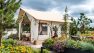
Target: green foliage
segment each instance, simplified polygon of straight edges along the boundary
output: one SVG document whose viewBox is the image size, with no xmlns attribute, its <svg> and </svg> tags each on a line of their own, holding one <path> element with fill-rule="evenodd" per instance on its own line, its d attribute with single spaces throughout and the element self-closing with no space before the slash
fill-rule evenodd
<svg viewBox="0 0 94 53">
<path fill-rule="evenodd" d="M 44 53 L 50 53 L 48 50 L 44 49 L 43 52 Z"/>
<path fill-rule="evenodd" d="M 43 45 L 46 49 L 50 49 L 51 50 L 52 49 L 53 51 L 55 51 L 55 52 L 63 52 L 65 47 L 67 48 L 74 48 L 74 49 L 77 49 L 82 51 L 88 51 L 91 52 L 91 53 L 94 52 L 94 40 L 91 40 L 91 39 L 86 39 L 81 41 L 77 41 L 70 39 L 64 42 L 64 41 L 62 41 L 62 39 L 59 39 L 59 40 L 58 39 L 55 39 L 55 41 L 53 41 L 54 39 L 48 39 L 43 43 Z M 61 40 L 61 41 L 60 40 Z M 45 43 L 45 44 L 44 44 Z"/>
<path fill-rule="evenodd" d="M 80 49 L 82 51 L 87 51 L 94 52 L 94 45 L 88 42 L 79 41 L 69 40 L 68 40 L 66 44 L 66 47 L 69 48 Z"/>
<path fill-rule="evenodd" d="M 53 51 L 55 51 L 57 53 L 63 53 L 64 52 L 65 42 L 59 41 L 57 43 L 56 41 L 53 45 Z"/>
<path fill-rule="evenodd" d="M 34 53 L 32 48 L 31 47 L 23 46 L 16 46 L 12 47 L 14 46 L 10 46 L 6 47 L 2 46 L 0 48 L 0 53 Z"/>
<path fill-rule="evenodd" d="M 86 17 L 87 16 L 83 13 L 80 13 L 80 18 L 78 18 L 78 22 L 77 22 L 79 30 L 81 33 L 86 33 L 87 31 L 87 34 L 90 26 L 89 24 L 92 23 L 92 20 Z"/>
<path fill-rule="evenodd" d="M 43 42 L 43 46 L 48 49 L 52 49 L 52 47 L 54 43 L 55 42 L 51 39 L 48 39 Z"/>
<path fill-rule="evenodd" d="M 90 53 L 94 53 L 94 46 L 93 43 L 94 45 L 94 40 L 90 41 L 92 40 L 87 40 L 77 41 L 70 39 L 69 39 L 65 41 L 60 40 L 62 41 L 59 40 L 58 42 L 58 38 L 57 40 L 56 38 L 54 42 L 53 40 L 55 39 L 47 39 L 44 43 L 46 43 L 42 45 L 47 49 L 50 49 L 51 51 L 51 49 L 56 52 L 59 53 L 60 52 L 64 52 L 64 48 L 72 48 L 77 49 L 81 51 L 89 51 Z"/>
<path fill-rule="evenodd" d="M 67 31 L 67 15 L 64 15 L 64 22 L 65 20 L 63 27 L 64 32 L 66 33 Z"/>
<path fill-rule="evenodd" d="M 30 47 L 24 46 L 19 46 L 17 45 L 17 41 L 12 39 L 5 39 L 7 40 L 3 39 L 2 42 L 2 46 L 0 46 L 0 53 L 40 53 L 41 50 L 39 49 L 34 49 Z M 50 53 L 48 50 L 44 49 L 43 52 L 44 53 Z"/>
<path fill-rule="evenodd" d="M 9 40 L 11 37 L 11 39 L 15 39 L 18 40 L 18 35 L 14 34 L 10 34 L 12 35 L 8 36 Z"/>
<path fill-rule="evenodd" d="M 94 45 L 94 40 L 92 39 L 82 39 L 82 41 L 84 41 L 88 43 L 90 43 Z"/>
<path fill-rule="evenodd" d="M 21 0 L 0 0 L 0 47 L 1 45 L 1 41 L 2 33 L 6 28 L 10 28 L 14 27 L 14 18 L 13 20 L 15 13 L 20 6 L 21 2 Z"/>
<path fill-rule="evenodd" d="M 76 49 L 80 48 L 79 43 L 79 41 L 75 41 L 70 39 L 70 40 L 67 41 L 66 46 L 68 48 L 76 48 Z"/>
<path fill-rule="evenodd" d="M 10 45 L 10 46 L 14 46 L 17 45 L 17 41 L 12 39 L 3 39 L 2 42 L 2 44 L 6 47 Z"/>
<path fill-rule="evenodd" d="M 77 25 L 77 21 L 76 20 L 72 18 L 71 21 L 74 22 L 70 24 L 70 35 L 76 35 L 78 30 Z"/>
<path fill-rule="evenodd" d="M 73 35 L 77 34 L 77 31 L 80 31 L 82 33 L 88 33 L 88 31 L 90 28 L 90 23 L 92 23 L 92 20 L 87 17 L 86 16 L 84 13 L 80 13 L 80 18 L 77 19 L 77 22 L 76 20 L 72 18 L 71 21 L 74 22 L 70 24 L 70 34 Z"/>
<path fill-rule="evenodd" d="M 80 46 L 82 51 L 87 51 L 94 52 L 94 46 L 92 44 L 85 42 L 80 42 Z"/>
<path fill-rule="evenodd" d="M 0 0 L 0 6 L 1 4 L 0 9 L 0 14 L 1 20 L 0 18 L 1 23 L 0 21 L 1 25 L 3 25 L 4 30 L 6 28 L 10 28 L 14 26 L 14 19 L 13 18 L 17 9 L 20 7 L 21 1 L 22 0 Z"/>
<path fill-rule="evenodd" d="M 68 17 L 67 10 L 67 5 L 65 9 L 64 21 L 65 21 L 62 26 L 62 29 L 60 30 L 64 31 L 65 34 L 67 34 L 67 26 L 68 22 L 67 24 Z"/>
<path fill-rule="evenodd" d="M 65 38 L 66 37 L 59 37 L 61 38 L 49 39 L 45 40 L 43 44 L 43 47 L 49 50 L 52 50 L 56 52 L 56 53 L 60 52 L 58 53 L 62 52 L 60 53 L 64 52 L 64 48 L 66 43 Z"/>
<path fill-rule="evenodd" d="M 42 51 L 39 49 L 32 49 L 33 51 L 33 53 L 40 53 Z M 50 53 L 47 49 L 43 49 L 43 53 Z"/>
<path fill-rule="evenodd" d="M 30 24 L 26 24 L 24 25 L 23 26 L 23 31 L 30 31 Z"/>
<path fill-rule="evenodd" d="M 94 27 L 90 27 L 89 30 L 90 31 L 94 31 Z"/>
</svg>

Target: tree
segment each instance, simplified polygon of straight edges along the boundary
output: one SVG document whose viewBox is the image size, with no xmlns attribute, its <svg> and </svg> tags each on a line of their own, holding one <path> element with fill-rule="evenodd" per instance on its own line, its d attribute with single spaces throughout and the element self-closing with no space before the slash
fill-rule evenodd
<svg viewBox="0 0 94 53">
<path fill-rule="evenodd" d="M 13 24 L 13 20 L 14 22 L 13 18 L 17 9 L 20 7 L 21 1 L 22 0 L 0 0 L 0 45 L 1 47 L 1 42 L 2 34 L 4 30 L 5 29 L 11 27 Z"/>
<path fill-rule="evenodd" d="M 94 27 L 90 27 L 89 30 L 90 31 L 94 31 Z"/>
<path fill-rule="evenodd" d="M 76 35 L 77 33 L 78 28 L 77 27 L 77 22 L 72 16 L 71 21 L 74 22 L 70 24 L 70 35 Z"/>
<path fill-rule="evenodd" d="M 80 18 L 76 19 L 78 20 L 73 19 L 73 16 L 71 20 L 73 23 L 71 23 L 70 28 L 70 34 L 72 35 L 76 35 L 79 30 L 81 33 L 85 33 L 88 32 L 89 28 L 90 29 L 89 25 L 92 21 L 88 18 L 86 17 L 84 13 L 80 13 Z"/>
<path fill-rule="evenodd" d="M 85 33 L 89 31 L 88 30 L 90 25 L 91 22 L 92 24 L 92 20 L 86 17 L 84 13 L 80 13 L 80 18 L 78 18 L 78 24 L 77 22 L 79 30 L 81 33 Z"/>
<path fill-rule="evenodd" d="M 68 17 L 67 10 L 67 5 L 65 9 L 64 21 L 65 21 L 62 26 L 62 29 L 67 36 L 67 23 L 68 25 L 67 21 Z"/>
</svg>

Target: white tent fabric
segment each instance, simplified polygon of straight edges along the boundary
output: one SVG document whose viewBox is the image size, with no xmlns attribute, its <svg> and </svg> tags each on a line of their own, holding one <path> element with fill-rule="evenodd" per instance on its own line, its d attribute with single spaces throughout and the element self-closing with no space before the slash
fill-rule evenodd
<svg viewBox="0 0 94 53">
<path fill-rule="evenodd" d="M 60 22 L 64 22 L 63 18 L 63 14 L 58 11 L 54 10 L 48 11 L 39 11 L 32 9 L 20 8 L 23 10 L 27 13 L 34 17 L 35 18 L 39 20 L 52 21 Z M 67 20 L 67 22 L 71 22 L 71 20 Z"/>
</svg>

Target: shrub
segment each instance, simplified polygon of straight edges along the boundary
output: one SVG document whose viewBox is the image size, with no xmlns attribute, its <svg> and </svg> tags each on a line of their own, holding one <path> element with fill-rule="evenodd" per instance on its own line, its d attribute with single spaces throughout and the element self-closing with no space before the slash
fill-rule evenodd
<svg viewBox="0 0 94 53">
<path fill-rule="evenodd" d="M 0 48 L 0 52 L 3 53 L 34 53 L 32 48 L 31 47 L 21 46 L 14 46 L 16 47 L 9 46 L 5 48 L 6 47 L 1 46 Z"/>
<path fill-rule="evenodd" d="M 41 53 L 41 50 L 39 49 L 33 49 L 33 53 Z M 43 53 L 50 53 L 47 49 L 43 49 Z"/>
<path fill-rule="evenodd" d="M 7 38 L 11 39 L 9 38 L 14 39 L 18 39 L 18 35 L 16 34 L 12 34 Z"/>
<path fill-rule="evenodd" d="M 0 49 L 0 53 L 40 53 L 40 51 L 41 50 L 37 49 L 36 50 L 30 47 L 24 46 L 16 46 L 14 47 L 10 46 L 6 46 L 8 47 L 1 46 Z M 45 49 L 44 51 L 43 49 L 43 53 L 49 53 L 49 51 Z"/>
<path fill-rule="evenodd" d="M 85 39 L 82 41 L 88 42 L 86 43 L 90 43 L 94 45 L 94 40 L 90 39 Z"/>
<path fill-rule="evenodd" d="M 94 53 L 94 46 L 92 44 L 85 42 L 80 42 L 80 46 L 82 51 L 89 51 Z"/>
<path fill-rule="evenodd" d="M 53 39 L 48 39 L 43 42 L 43 47 L 47 48 L 48 49 L 52 49 L 52 47 L 54 43 Z"/>
<path fill-rule="evenodd" d="M 44 53 L 50 53 L 48 50 L 44 49 L 43 52 Z"/>
<path fill-rule="evenodd" d="M 70 40 L 67 41 L 66 46 L 68 48 L 76 48 L 76 49 L 80 48 L 79 43 L 79 41 L 75 41 L 70 39 Z"/>
<path fill-rule="evenodd" d="M 17 41 L 12 39 L 4 39 L 3 38 L 2 43 L 6 48 L 8 45 L 15 46 L 17 42 Z"/>
<path fill-rule="evenodd" d="M 40 50 L 38 49 L 33 49 L 33 53 L 40 53 Z"/>
<path fill-rule="evenodd" d="M 64 48 L 65 44 L 64 42 L 57 41 L 59 42 L 55 42 L 53 46 L 53 51 L 55 51 L 57 53 L 63 53 L 64 52 Z"/>
<path fill-rule="evenodd" d="M 67 49 L 68 48 L 71 48 L 78 49 L 82 51 L 88 51 L 92 53 L 93 52 L 94 53 L 94 48 L 93 44 L 86 42 L 80 41 L 68 40 L 66 44 Z"/>
<path fill-rule="evenodd" d="M 81 34 L 81 36 L 94 36 L 94 33 L 89 33 L 87 34 Z"/>
<path fill-rule="evenodd" d="M 66 40 L 67 39 L 66 35 L 61 35 L 63 36 L 54 38 L 54 41 L 62 41 L 62 42 Z"/>
</svg>

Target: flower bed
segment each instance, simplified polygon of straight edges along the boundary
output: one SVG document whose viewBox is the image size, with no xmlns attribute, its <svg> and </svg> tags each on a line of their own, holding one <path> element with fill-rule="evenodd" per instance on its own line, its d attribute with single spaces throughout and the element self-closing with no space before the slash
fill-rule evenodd
<svg viewBox="0 0 94 53">
<path fill-rule="evenodd" d="M 93 33 L 85 34 L 81 34 L 81 36 L 89 39 L 93 39 L 94 41 L 94 31 Z"/>
<path fill-rule="evenodd" d="M 56 40 L 54 41 L 54 39 L 51 39 L 51 41 L 48 41 L 49 39 L 47 39 L 44 43 L 49 43 L 49 44 L 45 44 L 43 45 L 45 48 L 53 51 L 57 53 L 63 53 L 64 52 L 64 53 L 94 53 L 94 44 L 93 43 L 94 43 L 93 39 L 92 41 L 90 40 L 87 41 L 87 40 L 84 41 L 84 40 L 80 41 L 79 40 L 76 41 L 74 40 L 69 39 L 65 41 L 62 41 L 62 40 L 61 41 L 60 40 L 58 41 Z M 45 47 L 45 46 L 50 46 L 50 47 Z M 53 44 L 52 41 L 54 41 Z M 49 48 L 51 47 L 52 49 Z M 44 46 L 45 45 L 45 46 Z"/>
<path fill-rule="evenodd" d="M 17 44 L 17 40 L 9 39 L 3 39 L 2 41 L 2 45 L 4 45 L 6 47 L 10 45 L 11 46 L 16 46 Z"/>
<path fill-rule="evenodd" d="M 94 40 L 92 39 L 83 39 L 82 41 L 93 44 L 94 46 Z"/>
<path fill-rule="evenodd" d="M 41 50 L 39 49 L 34 49 L 30 47 L 26 46 L 21 46 L 17 45 L 17 41 L 12 39 L 4 39 L 6 40 L 2 40 L 2 46 L 0 46 L 0 53 L 40 53 Z M 49 51 L 45 49 L 44 51 L 43 49 L 43 53 L 49 53 Z"/>
<path fill-rule="evenodd" d="M 69 53 L 67 52 L 76 53 L 94 53 L 94 45 L 90 43 L 81 41 L 68 40 L 66 46 L 64 53 Z"/>
<path fill-rule="evenodd" d="M 47 41 L 46 39 L 44 43 L 43 41 L 43 45 L 46 49 L 51 50 L 52 50 L 52 47 L 54 43 L 53 39 L 47 39 Z"/>
<path fill-rule="evenodd" d="M 65 40 L 65 38 L 63 41 L 63 37 L 59 37 L 61 38 L 49 39 L 45 40 L 43 44 L 43 47 L 51 51 L 53 51 L 57 53 L 63 53 L 64 52 Z"/>
<path fill-rule="evenodd" d="M 33 52 L 33 51 L 31 47 L 21 46 L 14 46 L 16 47 L 10 46 L 6 47 L 2 46 L 0 48 L 0 52 L 3 53 L 29 53 Z"/>
<path fill-rule="evenodd" d="M 23 46 L 14 46 L 16 47 L 10 46 L 6 47 L 2 46 L 0 48 L 0 53 L 40 53 L 40 49 L 32 49 L 31 47 Z M 49 51 L 45 49 L 44 51 L 43 49 L 43 53 L 49 53 Z"/>
</svg>

